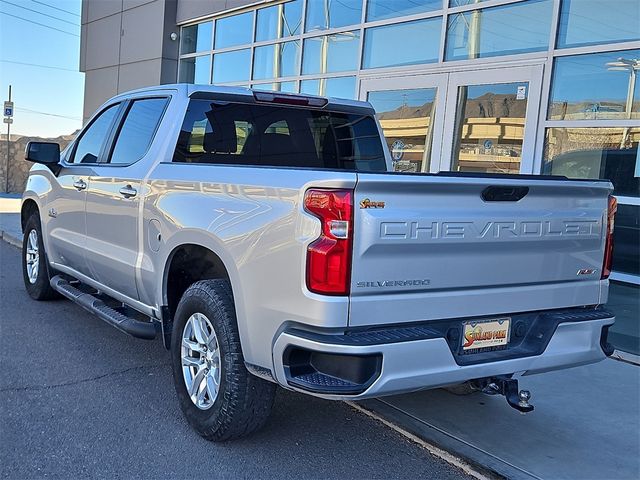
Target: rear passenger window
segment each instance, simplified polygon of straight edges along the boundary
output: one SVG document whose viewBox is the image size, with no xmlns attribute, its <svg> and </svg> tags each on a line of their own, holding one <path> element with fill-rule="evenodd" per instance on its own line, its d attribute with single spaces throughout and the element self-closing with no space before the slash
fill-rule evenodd
<svg viewBox="0 0 640 480">
<path fill-rule="evenodd" d="M 167 98 L 148 98 L 133 101 L 128 110 L 126 117 L 118 134 L 116 142 L 111 156 L 110 163 L 115 164 L 129 164 L 134 163 L 142 158 L 148 149 L 153 139 L 154 134 L 161 119 L 167 102 Z"/>
<path fill-rule="evenodd" d="M 386 167 L 383 148 L 377 126 L 372 116 L 368 115 L 266 105 L 222 102 L 200 99 L 190 101 L 175 150 L 174 162 L 320 168 L 366 171 L 385 171 Z"/>
<path fill-rule="evenodd" d="M 114 119 L 118 111 L 119 103 L 109 107 L 101 112 L 81 135 L 78 141 L 72 156 L 68 161 L 70 163 L 96 163 L 103 145 L 111 128 Z"/>
</svg>

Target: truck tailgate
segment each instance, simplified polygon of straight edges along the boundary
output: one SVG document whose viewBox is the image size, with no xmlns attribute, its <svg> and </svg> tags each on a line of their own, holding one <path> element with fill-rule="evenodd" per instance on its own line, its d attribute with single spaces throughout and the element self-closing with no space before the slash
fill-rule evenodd
<svg viewBox="0 0 640 480">
<path fill-rule="evenodd" d="M 596 304 L 600 303 L 601 273 L 604 251 L 607 204 L 611 186 L 609 182 L 551 179 L 529 176 L 495 176 L 359 174 L 355 192 L 354 239 L 351 287 L 350 325 L 355 326 L 477 316 Z"/>
</svg>

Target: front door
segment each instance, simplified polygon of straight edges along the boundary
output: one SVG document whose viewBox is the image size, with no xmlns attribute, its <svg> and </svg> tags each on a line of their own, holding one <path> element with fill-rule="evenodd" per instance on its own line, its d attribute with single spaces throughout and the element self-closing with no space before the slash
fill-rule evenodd
<svg viewBox="0 0 640 480">
<path fill-rule="evenodd" d="M 379 79 L 365 79 L 361 80 L 360 99 L 370 101 L 375 108 L 390 149 L 396 171 L 417 172 L 459 171 L 501 173 L 532 173 L 542 76 L 542 65 L 408 76 Z"/>
<path fill-rule="evenodd" d="M 93 278 L 102 284 L 134 300 L 138 300 L 137 277 L 139 254 L 142 250 L 140 243 L 140 204 L 144 194 L 143 178 L 148 172 L 155 155 L 149 148 L 168 101 L 166 97 L 150 97 L 127 101 L 123 109 L 124 113 L 102 162 L 94 169 L 95 173 L 90 179 L 86 202 L 87 243 L 86 252 L 87 262 Z"/>
</svg>

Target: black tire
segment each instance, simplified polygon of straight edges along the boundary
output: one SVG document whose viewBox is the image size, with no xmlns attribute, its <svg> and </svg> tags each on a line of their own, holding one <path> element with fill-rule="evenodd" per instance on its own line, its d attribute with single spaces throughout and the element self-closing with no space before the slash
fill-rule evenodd
<svg viewBox="0 0 640 480">
<path fill-rule="evenodd" d="M 442 388 L 452 394 L 461 396 L 465 395 L 469 395 L 479 391 L 471 382 L 467 382 L 459 384 L 452 385 Z"/>
<path fill-rule="evenodd" d="M 38 213 L 34 211 L 28 219 L 24 228 L 22 248 L 22 268 L 24 285 L 31 298 L 38 301 L 54 299 L 59 295 L 50 285 L 51 276 L 43 241 L 40 218 Z M 37 237 L 36 242 L 38 246 L 38 257 L 37 268 L 34 269 L 35 277 L 30 277 L 28 270 L 28 262 L 27 257 L 30 239 L 33 231 Z M 33 261 L 33 255 L 29 258 Z"/>
<path fill-rule="evenodd" d="M 220 279 L 199 281 L 190 286 L 183 295 L 178 305 L 174 321 L 171 345 L 172 364 L 175 387 L 181 408 L 189 424 L 205 439 L 218 442 L 234 439 L 247 435 L 259 429 L 267 422 L 272 406 L 276 385 L 253 375 L 246 369 L 240 343 L 232 291 L 229 281 Z M 196 313 L 204 314 L 215 332 L 220 354 L 219 364 L 220 368 L 219 388 L 212 406 L 205 410 L 198 407 L 191 398 L 188 392 L 182 365 L 182 340 L 188 320 Z"/>
</svg>

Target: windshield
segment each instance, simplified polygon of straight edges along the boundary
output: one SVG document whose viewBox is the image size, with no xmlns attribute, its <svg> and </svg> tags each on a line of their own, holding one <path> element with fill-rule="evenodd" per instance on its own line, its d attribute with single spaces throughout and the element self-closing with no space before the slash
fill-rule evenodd
<svg viewBox="0 0 640 480">
<path fill-rule="evenodd" d="M 375 120 L 369 115 L 305 109 L 282 106 L 221 102 L 202 99 L 192 99 L 187 110 L 174 155 L 173 162 L 224 164 L 352 170 L 357 171 L 385 171 L 386 167 L 383 147 Z"/>
</svg>

